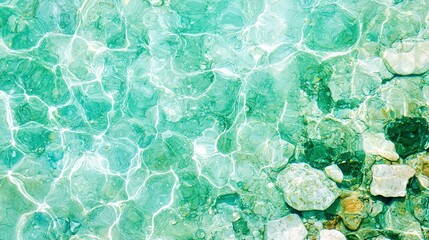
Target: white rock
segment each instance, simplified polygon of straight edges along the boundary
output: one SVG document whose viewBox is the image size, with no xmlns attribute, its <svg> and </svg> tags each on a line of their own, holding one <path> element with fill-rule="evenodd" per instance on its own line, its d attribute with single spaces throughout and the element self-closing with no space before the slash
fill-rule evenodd
<svg viewBox="0 0 429 240">
<path fill-rule="evenodd" d="M 290 206 L 297 210 L 303 211 L 314 210 L 325 210 L 331 205 L 340 194 L 340 191 L 335 182 L 331 180 L 321 171 L 313 168 L 309 165 L 304 163 L 296 163 L 292 164 L 289 164 L 284 170 L 280 172 L 277 178 L 277 185 L 284 191 L 284 199 Z"/>
<path fill-rule="evenodd" d="M 400 75 L 421 74 L 427 72 L 429 69 L 429 42 L 404 42 L 395 45 L 393 49 L 389 49 L 383 52 L 382 57 L 388 67 L 395 73 Z"/>
<path fill-rule="evenodd" d="M 366 132 L 362 134 L 363 140 L 363 148 L 366 154 L 377 155 L 391 161 L 395 161 L 399 159 L 399 155 L 396 152 L 394 143 L 390 141 L 385 139 L 383 134 L 381 133 L 366 133 Z"/>
<path fill-rule="evenodd" d="M 341 183 L 343 180 L 344 176 L 341 170 L 337 165 L 334 164 L 329 166 L 324 169 L 326 175 L 333 180 L 338 183 Z"/>
<path fill-rule="evenodd" d="M 150 3 L 155 6 L 161 6 L 163 4 L 163 0 L 150 0 Z"/>
<path fill-rule="evenodd" d="M 266 226 L 266 232 L 267 240 L 304 240 L 307 235 L 307 230 L 299 216 L 296 214 L 291 214 L 289 215 L 277 220 L 269 221 Z"/>
<path fill-rule="evenodd" d="M 372 169 L 373 178 L 370 189 L 371 194 L 375 196 L 380 195 L 386 197 L 402 197 L 406 195 L 406 186 L 410 178 L 415 175 L 415 170 L 411 167 L 407 165 L 393 165 L 379 164 L 373 166 Z"/>
<path fill-rule="evenodd" d="M 429 187 L 429 177 L 422 174 L 417 174 L 416 176 L 419 181 L 419 182 L 423 188 L 428 189 Z"/>
<path fill-rule="evenodd" d="M 320 231 L 319 235 L 318 240 L 346 240 L 346 238 L 340 231 L 334 230 L 330 230 L 324 229 Z"/>
</svg>

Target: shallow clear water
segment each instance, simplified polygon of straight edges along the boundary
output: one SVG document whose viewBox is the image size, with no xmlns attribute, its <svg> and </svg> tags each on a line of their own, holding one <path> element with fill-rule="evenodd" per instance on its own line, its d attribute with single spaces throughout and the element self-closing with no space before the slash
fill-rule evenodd
<svg viewBox="0 0 429 240">
<path fill-rule="evenodd" d="M 429 3 L 424 0 L 128 0 L 0 0 L 0 240 L 19 239 L 214 239 L 336 240 L 343 239 L 429 239 L 429 156 L 426 152 L 429 139 L 428 119 L 429 87 Z"/>
</svg>

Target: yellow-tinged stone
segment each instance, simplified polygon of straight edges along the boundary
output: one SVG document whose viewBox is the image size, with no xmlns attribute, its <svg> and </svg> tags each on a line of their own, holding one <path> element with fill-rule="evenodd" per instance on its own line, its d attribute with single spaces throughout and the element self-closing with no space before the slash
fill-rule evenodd
<svg viewBox="0 0 429 240">
<path fill-rule="evenodd" d="M 359 198 L 356 194 L 352 194 L 352 195 L 347 197 L 343 199 L 341 199 L 341 206 L 343 207 L 344 211 L 344 213 L 349 214 L 359 214 L 362 212 L 364 204 Z"/>
<path fill-rule="evenodd" d="M 423 154 L 418 154 L 416 157 L 412 158 L 407 161 L 407 164 L 415 169 L 416 173 L 416 176 L 419 181 L 421 186 L 427 189 L 429 188 L 429 154 L 425 153 L 421 153 Z"/>
</svg>

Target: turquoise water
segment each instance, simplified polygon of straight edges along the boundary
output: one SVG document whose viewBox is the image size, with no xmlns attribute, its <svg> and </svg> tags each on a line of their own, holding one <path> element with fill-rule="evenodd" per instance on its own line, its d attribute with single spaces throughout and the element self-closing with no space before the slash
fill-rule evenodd
<svg viewBox="0 0 429 240">
<path fill-rule="evenodd" d="M 429 139 L 428 119 L 429 87 L 429 3 L 425 0 L 181 0 L 0 0 L 0 240 L 67 239 L 174 239 L 259 239 L 282 240 L 318 239 L 325 240 L 356 239 L 429 239 L 429 156 L 426 151 Z"/>
</svg>

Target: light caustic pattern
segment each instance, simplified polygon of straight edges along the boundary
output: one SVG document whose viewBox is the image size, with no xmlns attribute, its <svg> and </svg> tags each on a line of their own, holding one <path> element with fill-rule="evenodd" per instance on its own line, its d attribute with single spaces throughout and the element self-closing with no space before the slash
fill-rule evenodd
<svg viewBox="0 0 429 240">
<path fill-rule="evenodd" d="M 364 149 L 362 135 L 368 142 L 383 139 L 384 123 L 402 117 L 427 117 L 429 56 L 428 5 L 425 1 L 373 0 L 363 1 L 301 0 L 0 0 L 0 240 L 20 239 L 263 239 L 267 234 L 266 224 L 289 214 L 293 210 L 285 201 L 284 193 L 276 179 L 279 172 L 292 162 L 304 162 L 319 170 L 335 162 L 344 173 L 344 181 L 338 185 L 342 192 L 358 192 L 366 204 L 370 199 L 366 172 L 381 152 L 378 148 Z M 320 223 L 327 224 L 337 219 L 338 227 L 343 233 L 368 239 L 385 233 L 374 217 L 366 219 L 360 229 L 356 230 L 333 208 L 327 213 L 306 212 L 302 217 L 311 240 L 318 235 Z M 401 159 L 422 150 L 423 146 L 416 146 L 397 141 L 396 146 Z M 385 226 L 405 231 L 386 220 Z"/>
</svg>

